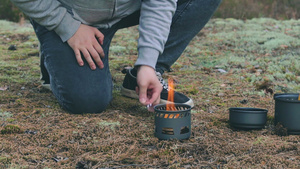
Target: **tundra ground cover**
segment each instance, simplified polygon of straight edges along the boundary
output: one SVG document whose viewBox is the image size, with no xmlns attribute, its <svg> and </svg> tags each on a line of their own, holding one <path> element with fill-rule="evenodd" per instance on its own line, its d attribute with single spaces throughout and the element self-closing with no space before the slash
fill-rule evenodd
<svg viewBox="0 0 300 169">
<path fill-rule="evenodd" d="M 300 20 L 288 20 L 282 21 L 264 18 L 250 20 L 222 19 L 213 19 L 206 26 L 193 40 L 187 48 L 180 59 L 174 64 L 171 71 L 164 74 L 165 78 L 170 77 L 174 78 L 177 90 L 186 94 L 194 99 L 195 107 L 192 111 L 192 134 L 190 139 L 163 141 L 154 137 L 154 115 L 136 101 L 122 96 L 119 93 L 124 76 L 121 72 L 124 67 L 132 66 L 137 56 L 136 47 L 137 27 L 120 30 L 113 39 L 110 51 L 110 68 L 113 76 L 114 86 L 114 99 L 108 109 L 100 114 L 70 114 L 61 109 L 51 92 L 41 86 L 39 75 L 38 42 L 30 25 L 21 26 L 5 21 L 0 21 L 0 164 L 0 168 L 158 168 L 297 168 L 300 164 L 300 137 L 296 135 L 287 135 L 282 128 L 274 126 L 274 93 L 291 92 L 300 93 Z M 229 107 L 255 107 L 268 109 L 268 120 L 264 129 L 244 131 L 231 128 L 228 122 L 228 111 Z"/>
</svg>

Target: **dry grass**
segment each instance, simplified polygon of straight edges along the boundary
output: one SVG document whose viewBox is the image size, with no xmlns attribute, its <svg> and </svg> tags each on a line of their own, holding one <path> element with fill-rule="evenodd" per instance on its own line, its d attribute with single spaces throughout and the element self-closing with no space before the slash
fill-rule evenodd
<svg viewBox="0 0 300 169">
<path fill-rule="evenodd" d="M 167 72 L 164 76 L 174 76 L 176 83 L 176 89 L 192 97 L 196 104 L 192 112 L 192 134 L 189 140 L 172 140 L 168 141 L 158 140 L 154 135 L 154 115 L 148 111 L 135 100 L 123 97 L 118 93 L 124 76 L 120 71 L 125 66 L 132 66 L 136 57 L 136 46 L 137 31 L 136 27 L 119 31 L 112 43 L 113 47 L 111 53 L 111 67 L 114 83 L 114 99 L 106 112 L 99 114 L 88 114 L 76 115 L 67 113 L 61 109 L 51 92 L 42 88 L 39 81 L 39 58 L 35 55 L 38 51 L 37 42 L 33 31 L 17 31 L 21 29 L 16 25 L 7 22 L 9 29 L 0 28 L 0 131 L 0 168 L 202 168 L 297 168 L 300 164 L 300 138 L 296 135 L 281 136 L 276 134 L 277 130 L 273 124 L 274 120 L 274 108 L 273 93 L 287 91 L 300 92 L 299 80 L 299 33 L 300 25 L 299 20 L 281 21 L 266 19 L 257 19 L 248 21 L 213 19 L 205 28 L 192 42 L 178 62 L 172 68 L 174 72 Z M 255 107 L 264 108 L 269 110 L 267 123 L 264 129 L 244 131 L 231 128 L 228 122 L 228 111 L 229 107 Z M 17 45 L 17 50 L 13 51 L 7 50 L 10 45 Z M 224 70 L 228 73 L 221 73 L 220 69 Z"/>
</svg>

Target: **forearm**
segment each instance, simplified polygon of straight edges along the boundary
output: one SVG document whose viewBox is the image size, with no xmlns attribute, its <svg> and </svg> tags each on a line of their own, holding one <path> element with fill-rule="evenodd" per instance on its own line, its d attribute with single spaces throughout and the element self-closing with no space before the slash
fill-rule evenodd
<svg viewBox="0 0 300 169">
<path fill-rule="evenodd" d="M 155 68 L 158 56 L 163 52 L 165 43 L 166 43 L 169 34 L 171 22 L 176 9 L 176 0 L 142 0 L 141 12 L 139 30 L 140 35 L 138 43 L 139 56 L 135 65 L 147 65 Z"/>
<path fill-rule="evenodd" d="M 64 41 L 68 40 L 76 31 L 78 28 L 80 24 L 80 22 L 75 20 L 72 16 L 68 13 L 66 8 L 62 6 L 62 5 L 59 1 L 55 0 L 11 0 L 14 4 L 24 12 L 24 14 L 31 18 L 41 25 L 44 26 L 49 30 L 54 30 L 61 38 Z"/>
</svg>

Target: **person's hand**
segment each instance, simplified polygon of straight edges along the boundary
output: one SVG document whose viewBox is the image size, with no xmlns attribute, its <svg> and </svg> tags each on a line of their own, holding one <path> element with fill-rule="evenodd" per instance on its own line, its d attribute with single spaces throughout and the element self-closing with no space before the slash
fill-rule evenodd
<svg viewBox="0 0 300 169">
<path fill-rule="evenodd" d="M 83 54 L 83 56 L 88 63 L 91 69 L 94 70 L 96 69 L 96 65 L 98 65 L 98 67 L 102 69 L 104 66 L 102 61 L 101 58 L 104 58 L 104 53 L 102 48 L 101 45 L 103 45 L 104 35 L 96 28 L 89 26 L 81 24 L 79 28 L 76 32 L 67 42 L 74 52 L 76 57 L 76 59 L 79 65 L 82 66 L 84 65 L 81 54 Z"/>
<path fill-rule="evenodd" d="M 139 101 L 144 105 L 149 105 L 151 104 L 153 106 L 159 104 L 160 100 L 160 94 L 162 90 L 162 86 L 157 77 L 155 71 L 152 67 L 148 66 L 141 66 L 138 68 L 137 77 L 137 81 L 138 87 L 137 91 L 139 95 Z"/>
</svg>

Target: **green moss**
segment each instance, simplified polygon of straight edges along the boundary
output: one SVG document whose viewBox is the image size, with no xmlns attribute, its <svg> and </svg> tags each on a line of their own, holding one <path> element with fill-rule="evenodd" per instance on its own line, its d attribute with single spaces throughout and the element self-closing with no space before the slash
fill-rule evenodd
<svg viewBox="0 0 300 169">
<path fill-rule="evenodd" d="M 255 145 L 258 144 L 264 144 L 264 139 L 261 137 L 257 137 L 257 138 L 253 144 Z"/>
<path fill-rule="evenodd" d="M 112 130 L 113 130 L 117 127 L 120 126 L 120 122 L 118 121 L 114 122 L 110 121 L 102 121 L 96 124 L 101 127 L 108 127 Z"/>
<path fill-rule="evenodd" d="M 7 120 L 8 123 L 12 123 L 12 122 L 16 121 L 16 119 L 10 118 L 8 119 Z"/>
<path fill-rule="evenodd" d="M 6 164 L 10 163 L 11 159 L 10 157 L 4 156 L 0 156 L 0 163 L 2 164 Z M 1 168 L 1 164 L 0 166 Z"/>
<path fill-rule="evenodd" d="M 1 30 L 0 28 L 0 33 L 4 33 L 5 31 L 5 33 L 10 32 L 15 34 L 18 33 L 24 33 L 33 32 L 32 26 L 27 23 L 26 24 L 25 26 L 21 26 L 20 28 L 20 25 L 16 23 L 8 21 L 2 20 L 0 20 L 0 24 Z"/>
<path fill-rule="evenodd" d="M 126 47 L 122 46 L 111 46 L 110 49 L 111 52 L 114 53 L 126 53 L 127 51 Z"/>
<path fill-rule="evenodd" d="M 0 117 L 2 121 L 6 121 L 12 117 L 14 115 L 10 112 L 0 110 Z"/>
<path fill-rule="evenodd" d="M 5 128 L 1 130 L 1 134 L 18 134 L 23 133 L 23 129 L 21 129 L 18 125 L 14 125 L 11 124 L 7 125 L 4 127 Z"/>
</svg>

